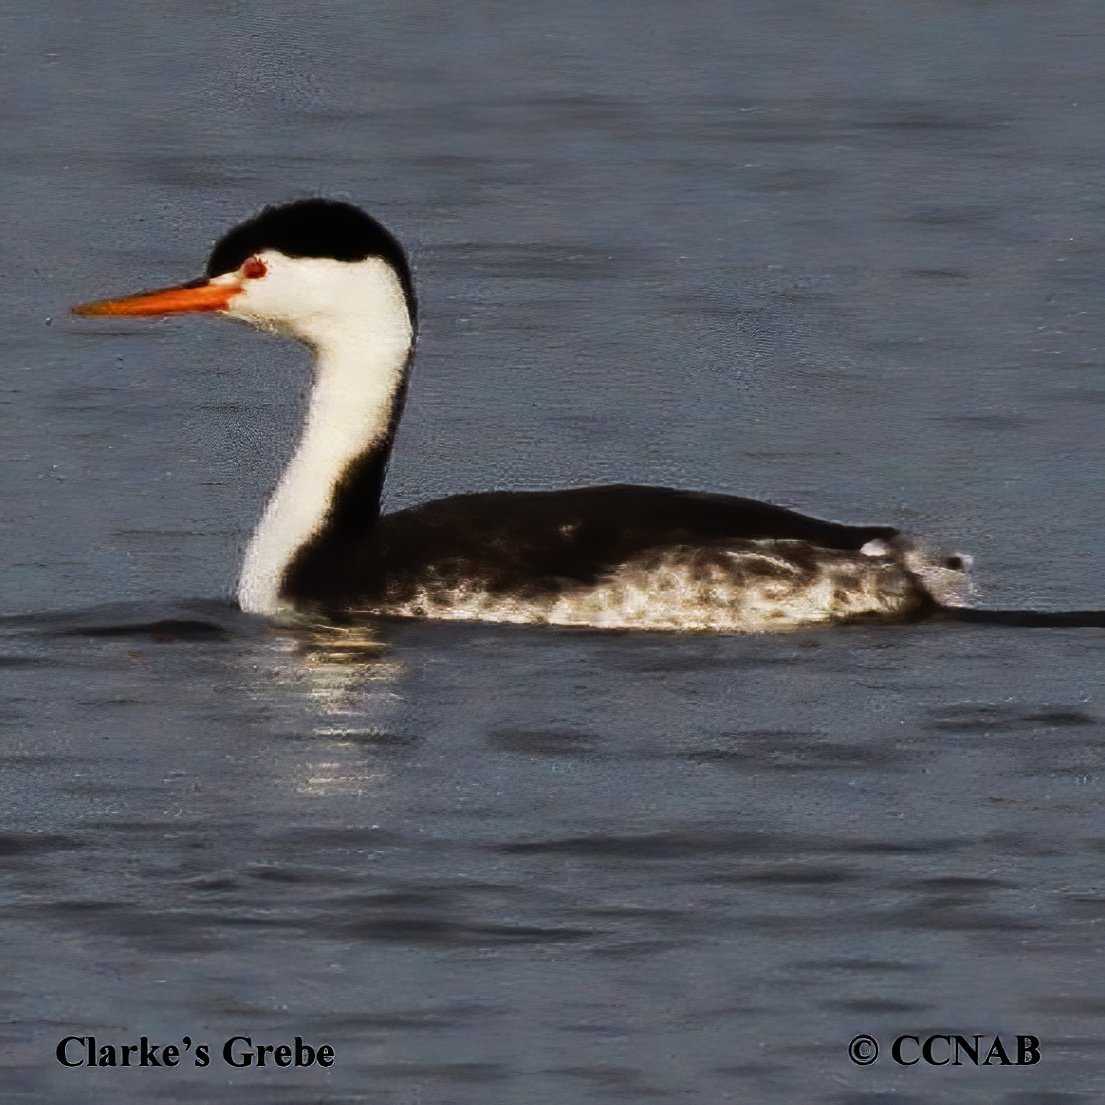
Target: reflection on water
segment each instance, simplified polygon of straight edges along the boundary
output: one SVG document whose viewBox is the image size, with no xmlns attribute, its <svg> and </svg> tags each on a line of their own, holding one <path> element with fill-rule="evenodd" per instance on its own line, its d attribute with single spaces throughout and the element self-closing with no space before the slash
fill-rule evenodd
<svg viewBox="0 0 1105 1105">
<path fill-rule="evenodd" d="M 310 760 L 297 766 L 297 793 L 324 797 L 341 794 L 358 797 L 379 786 L 388 776 L 383 764 L 365 755 L 372 748 L 393 746 L 395 740 L 390 724 L 401 715 L 402 695 L 399 689 L 404 669 L 375 626 L 370 623 L 333 625 L 320 622 L 273 628 L 274 657 L 269 677 L 294 691 L 299 701 L 292 707 L 300 714 L 304 700 L 311 709 L 310 737 L 304 736 Z M 271 697 L 271 685 L 255 692 Z"/>
<path fill-rule="evenodd" d="M 275 627 L 271 630 L 276 656 L 286 658 L 286 664 L 277 666 L 274 671 L 276 677 L 305 685 L 308 697 L 315 702 L 324 718 L 359 717 L 375 705 L 397 696 L 391 688 L 399 682 L 404 668 L 373 624 L 336 625 L 320 623 Z"/>
</svg>

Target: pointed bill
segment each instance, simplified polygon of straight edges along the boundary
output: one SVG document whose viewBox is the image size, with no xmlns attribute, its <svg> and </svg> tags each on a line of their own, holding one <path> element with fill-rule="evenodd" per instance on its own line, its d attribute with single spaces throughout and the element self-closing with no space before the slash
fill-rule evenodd
<svg viewBox="0 0 1105 1105">
<path fill-rule="evenodd" d="M 79 305 L 71 309 L 73 314 L 86 317 L 123 316 L 157 316 L 182 313 L 226 311 L 233 296 L 242 289 L 238 282 L 217 282 L 201 279 L 177 286 L 139 293 L 121 298 L 107 299 Z"/>
</svg>

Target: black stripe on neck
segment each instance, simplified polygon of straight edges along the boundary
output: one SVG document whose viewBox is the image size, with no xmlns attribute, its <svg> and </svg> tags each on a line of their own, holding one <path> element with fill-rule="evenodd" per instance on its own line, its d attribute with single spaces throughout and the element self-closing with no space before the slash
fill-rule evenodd
<svg viewBox="0 0 1105 1105">
<path fill-rule="evenodd" d="M 387 468 L 407 394 L 413 347 L 395 395 L 385 436 L 349 462 L 335 483 L 327 513 L 319 532 L 298 549 L 285 570 L 281 584 L 281 594 L 297 602 L 325 604 L 338 601 L 363 589 L 368 547 L 380 516 Z"/>
</svg>

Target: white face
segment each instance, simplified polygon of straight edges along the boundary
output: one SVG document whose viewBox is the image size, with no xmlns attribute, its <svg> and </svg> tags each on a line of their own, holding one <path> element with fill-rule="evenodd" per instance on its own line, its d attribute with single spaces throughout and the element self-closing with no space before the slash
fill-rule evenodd
<svg viewBox="0 0 1105 1105">
<path fill-rule="evenodd" d="M 366 322 L 382 332 L 405 328 L 409 340 L 410 322 L 402 286 L 393 269 L 381 258 L 373 257 L 351 263 L 328 258 L 290 257 L 276 250 L 263 250 L 246 260 L 236 271 L 211 278 L 213 284 L 240 285 L 242 290 L 232 297 L 224 314 L 267 331 L 281 333 L 316 347 L 324 346 L 352 330 L 362 330 Z"/>
</svg>

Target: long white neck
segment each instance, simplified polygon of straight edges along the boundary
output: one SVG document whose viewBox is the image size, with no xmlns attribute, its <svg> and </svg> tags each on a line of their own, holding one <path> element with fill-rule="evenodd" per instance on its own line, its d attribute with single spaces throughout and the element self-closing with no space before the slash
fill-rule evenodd
<svg viewBox="0 0 1105 1105">
<path fill-rule="evenodd" d="M 413 334 L 410 320 L 404 307 L 357 317 L 322 319 L 311 339 L 316 349 L 315 377 L 299 445 L 268 504 L 247 548 L 238 586 L 238 604 L 247 612 L 272 615 L 291 606 L 281 595 L 285 575 L 297 552 L 324 530 L 339 480 L 354 460 L 370 452 L 389 449 L 395 405 L 399 400 L 410 355 Z M 375 521 L 369 516 L 366 528 Z"/>
</svg>

